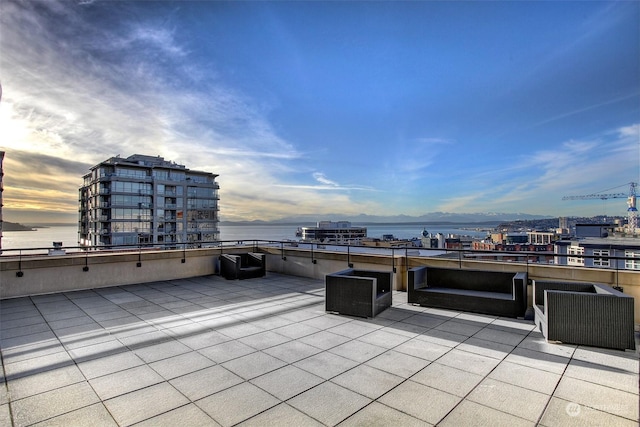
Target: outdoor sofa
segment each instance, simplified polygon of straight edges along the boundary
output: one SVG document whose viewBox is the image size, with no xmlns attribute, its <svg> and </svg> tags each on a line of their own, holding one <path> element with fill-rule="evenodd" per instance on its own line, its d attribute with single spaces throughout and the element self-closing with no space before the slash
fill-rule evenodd
<svg viewBox="0 0 640 427">
<path fill-rule="evenodd" d="M 345 270 L 325 275 L 325 307 L 327 312 L 336 312 L 341 314 L 362 317 L 373 317 L 392 305 L 392 272 L 361 270 L 350 268 Z"/>
<path fill-rule="evenodd" d="M 547 341 L 557 341 L 565 343 L 617 349 L 635 349 L 634 328 L 634 298 L 606 285 L 592 283 L 541 281 L 533 280 L 534 320 Z"/>
<path fill-rule="evenodd" d="M 422 266 L 408 269 L 408 303 L 417 304 L 422 306 L 486 314 L 513 318 L 524 317 L 527 307 L 527 272 L 506 272 L 454 269 Z"/>
<path fill-rule="evenodd" d="M 242 254 L 222 254 L 220 257 L 220 275 L 230 280 L 262 277 L 266 275 L 266 255 L 258 253 L 244 253 Z"/>
</svg>

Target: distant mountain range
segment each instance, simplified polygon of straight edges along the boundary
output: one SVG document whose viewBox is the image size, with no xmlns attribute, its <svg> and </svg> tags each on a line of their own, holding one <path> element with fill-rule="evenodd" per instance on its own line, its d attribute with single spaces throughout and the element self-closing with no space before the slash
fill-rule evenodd
<svg viewBox="0 0 640 427">
<path fill-rule="evenodd" d="M 355 224 L 380 223 L 460 223 L 464 224 L 475 223 L 498 223 L 508 221 L 545 219 L 554 217 L 549 216 L 535 215 L 520 213 L 463 213 L 433 212 L 418 216 L 400 215 L 387 216 L 363 214 L 355 215 L 332 214 L 316 215 L 311 214 L 292 216 L 270 221 L 222 221 L 222 224 L 226 223 L 233 224 L 241 223 L 252 224 L 296 224 L 300 225 L 311 224 L 324 220 L 333 221 L 349 221 Z"/>
</svg>

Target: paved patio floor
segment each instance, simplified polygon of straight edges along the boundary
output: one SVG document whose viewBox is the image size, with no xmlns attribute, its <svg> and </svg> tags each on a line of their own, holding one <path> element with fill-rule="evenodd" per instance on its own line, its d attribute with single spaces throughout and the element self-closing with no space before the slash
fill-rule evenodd
<svg viewBox="0 0 640 427">
<path fill-rule="evenodd" d="M 213 276 L 0 301 L 0 343 L 3 369 L 0 379 L 0 426 L 123 426 L 233 426 L 296 426 L 335 425 L 348 426 L 481 425 L 498 426 L 553 425 L 637 426 L 639 417 L 638 352 L 624 352 L 546 343 L 531 322 L 417 307 L 406 304 L 406 293 L 394 292 L 394 306 L 372 320 L 324 313 L 324 282 L 269 273 L 266 278 L 232 282 Z"/>
</svg>

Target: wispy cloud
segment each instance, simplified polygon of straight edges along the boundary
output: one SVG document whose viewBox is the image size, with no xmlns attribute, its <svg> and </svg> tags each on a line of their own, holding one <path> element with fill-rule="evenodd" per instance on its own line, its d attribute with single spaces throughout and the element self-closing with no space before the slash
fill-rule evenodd
<svg viewBox="0 0 640 427">
<path fill-rule="evenodd" d="M 5 136 L 1 144 L 7 155 L 5 210 L 38 206 L 61 211 L 75 211 L 78 187 L 89 166 L 117 154 L 125 156 L 135 153 L 160 155 L 195 169 L 211 171 L 220 175 L 223 218 L 271 218 L 282 213 L 282 207 L 296 201 L 300 212 L 321 212 L 336 203 L 357 207 L 346 195 L 329 197 L 327 205 L 320 206 L 313 201 L 321 190 L 357 190 L 365 187 L 339 185 L 320 174 L 314 178 L 322 185 L 288 185 L 285 176 L 298 168 L 295 162 L 303 156 L 294 145 L 278 135 L 267 118 L 270 108 L 219 82 L 214 70 L 204 70 L 190 58 L 190 51 L 179 43 L 170 19 L 165 22 L 129 19 L 123 11 L 104 3 L 86 4 L 79 8 L 70 3 L 52 1 L 43 3 L 11 3 L 3 8 L 1 44 L 4 94 L 0 109 L 0 125 Z M 75 167 L 52 170 L 32 168 L 27 165 L 44 164 L 58 158 L 78 160 Z M 90 8 L 92 13 L 105 13 L 102 25 L 89 24 L 84 15 Z M 270 199 L 276 187 L 280 197 Z M 66 184 L 59 191 L 58 180 Z M 116 11 L 117 19 L 107 15 Z"/>
<path fill-rule="evenodd" d="M 527 212 L 544 214 L 565 195 L 591 194 L 605 188 L 620 186 L 637 179 L 640 162 L 640 141 L 638 137 L 639 125 L 633 124 L 606 133 L 593 140 L 570 140 L 558 145 L 558 149 L 547 149 L 535 151 L 526 156 L 515 159 L 507 166 L 500 166 L 481 170 L 469 175 L 469 194 L 450 198 L 440 205 L 439 209 L 446 211 L 464 210 L 468 212 L 485 205 L 489 199 L 497 212 L 521 204 Z M 591 211 L 594 215 L 601 213 L 602 206 L 592 204 L 591 208 L 583 207 L 583 211 Z M 566 202 L 567 213 L 574 211 L 575 204 Z M 620 208 L 618 214 L 624 214 L 624 209 Z"/>
</svg>

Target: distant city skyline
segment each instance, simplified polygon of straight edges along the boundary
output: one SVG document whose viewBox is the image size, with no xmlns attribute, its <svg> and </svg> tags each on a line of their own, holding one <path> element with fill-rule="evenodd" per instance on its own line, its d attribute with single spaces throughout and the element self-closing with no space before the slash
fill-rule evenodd
<svg viewBox="0 0 640 427">
<path fill-rule="evenodd" d="M 427 213 L 519 212 L 549 217 L 566 216 L 626 216 L 625 199 L 562 201 L 562 196 L 628 190 L 628 183 L 640 179 L 640 3 L 632 1 L 536 2 L 340 2 L 109 1 L 7 0 L 0 3 L 0 151 L 4 151 L 4 220 L 23 223 L 72 222 L 77 219 L 79 186 L 90 167 L 114 155 L 149 154 L 219 175 L 221 220 L 274 220 L 295 215 L 329 215 L 421 216 Z"/>
</svg>

